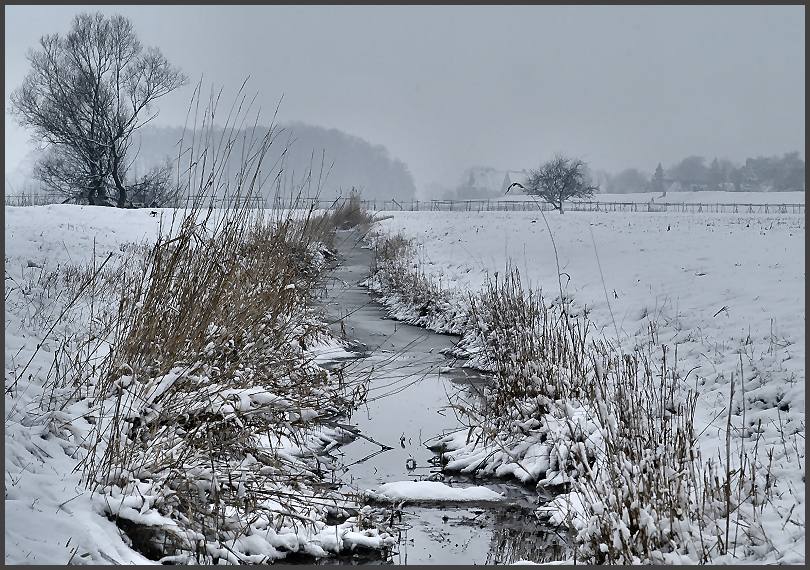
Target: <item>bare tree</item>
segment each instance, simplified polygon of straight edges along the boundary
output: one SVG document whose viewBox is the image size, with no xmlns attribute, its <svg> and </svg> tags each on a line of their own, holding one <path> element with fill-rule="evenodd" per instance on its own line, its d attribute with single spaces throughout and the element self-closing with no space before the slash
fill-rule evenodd
<svg viewBox="0 0 810 570">
<path fill-rule="evenodd" d="M 126 156 L 134 132 L 155 117 L 154 102 L 184 84 L 187 78 L 171 65 L 157 48 L 144 48 L 138 40 L 131 22 L 119 14 L 108 18 L 101 13 L 91 14 L 83 13 L 74 18 L 71 30 L 63 37 L 56 34 L 42 36 L 39 50 L 31 50 L 28 55 L 31 68 L 23 83 L 11 96 L 11 108 L 21 126 L 30 127 L 49 149 L 50 165 L 41 169 L 43 181 L 57 191 L 84 195 L 90 204 L 108 204 L 107 188 L 117 191 L 116 204 L 123 208 L 127 199 L 126 177 L 128 166 Z M 68 181 L 73 181 L 80 186 L 71 187 Z"/>
<path fill-rule="evenodd" d="M 598 185 L 591 185 L 587 172 L 587 165 L 582 160 L 559 155 L 550 161 L 544 164 L 537 170 L 531 170 L 525 184 L 516 182 L 510 185 L 507 192 L 514 186 L 518 186 L 531 195 L 538 195 L 557 209 L 562 215 L 564 201 L 574 198 L 583 198 L 592 196 L 599 189 Z"/>
</svg>

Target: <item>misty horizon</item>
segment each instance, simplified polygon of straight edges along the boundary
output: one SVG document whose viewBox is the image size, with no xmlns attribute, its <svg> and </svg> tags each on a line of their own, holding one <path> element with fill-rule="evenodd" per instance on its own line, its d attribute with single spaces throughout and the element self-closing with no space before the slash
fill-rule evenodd
<svg viewBox="0 0 810 570">
<path fill-rule="evenodd" d="M 267 123 L 280 100 L 278 121 L 333 129 L 385 148 L 392 159 L 401 161 L 412 175 L 417 195 L 434 195 L 442 188 L 455 188 L 469 168 L 487 167 L 502 171 L 531 169 L 560 151 L 583 158 L 592 170 L 614 174 L 632 167 L 649 174 L 660 161 L 667 168 L 691 154 L 741 163 L 751 156 L 779 156 L 796 150 L 804 157 L 804 49 L 804 9 L 797 6 L 558 7 L 552 6 L 381 7 L 225 6 L 10 7 L 6 11 L 6 173 L 12 172 L 31 150 L 30 133 L 18 127 L 8 112 L 9 92 L 20 84 L 28 68 L 25 53 L 46 33 L 65 33 L 73 16 L 82 10 L 120 13 L 131 19 L 144 45 L 158 47 L 191 78 L 189 85 L 159 101 L 158 127 L 182 126 L 192 87 L 199 79 L 232 95 L 248 74 Z"/>
</svg>

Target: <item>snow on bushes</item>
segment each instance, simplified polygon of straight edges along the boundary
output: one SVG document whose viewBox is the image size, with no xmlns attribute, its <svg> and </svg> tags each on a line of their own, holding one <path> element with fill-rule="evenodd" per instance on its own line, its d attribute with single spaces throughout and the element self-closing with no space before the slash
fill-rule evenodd
<svg viewBox="0 0 810 570">
<path fill-rule="evenodd" d="M 795 414 L 776 426 L 782 395 L 769 396 L 777 387 L 765 388 L 761 378 L 791 377 L 783 354 L 771 349 L 755 354 L 750 337 L 740 345 L 740 370 L 708 372 L 694 362 L 708 351 L 701 331 L 684 326 L 688 315 L 672 320 L 662 311 L 642 315 L 649 325 L 620 344 L 595 333 L 586 309 L 564 295 L 547 304 L 539 293 L 524 289 L 514 268 L 487 276 L 482 290 L 442 289 L 404 237 L 373 236 L 378 256 L 368 282 L 393 317 L 436 330 L 463 335 L 454 353 L 468 357 L 468 365 L 492 372 L 492 382 L 467 401 L 452 402 L 469 429 L 438 439 L 433 445 L 447 471 L 510 477 L 561 493 L 538 511 L 538 516 L 555 524 L 565 523 L 575 531 L 578 559 L 594 563 L 728 562 L 737 559 L 801 562 L 804 520 L 795 508 L 804 500 L 798 492 L 797 478 L 803 479 L 804 442 L 796 439 Z M 676 328 L 671 347 L 660 340 L 672 326 Z M 804 404 L 803 392 L 787 400 Z M 451 315 L 442 315 L 442 306 L 454 305 Z M 765 433 L 764 418 L 777 428 Z M 715 346 L 713 356 L 728 358 Z"/>
<path fill-rule="evenodd" d="M 269 562 L 296 553 L 312 557 L 362 550 L 383 553 L 396 542 L 380 522 L 382 514 L 360 507 L 331 483 L 333 457 L 329 453 L 354 437 L 339 425 L 362 401 L 363 387 L 317 365 L 315 350 L 334 343 L 311 307 L 311 297 L 324 265 L 322 238 L 330 229 L 310 216 L 308 224 L 227 213 L 212 222 L 211 211 L 195 211 L 179 226 L 159 234 L 152 220 L 142 223 L 140 211 L 96 210 L 96 222 L 83 218 L 71 257 L 78 263 L 58 264 L 59 233 L 52 242 L 45 234 L 49 225 L 68 225 L 78 209 L 51 206 L 38 229 L 21 216 L 13 217 L 7 262 L 23 268 L 7 273 L 7 285 L 6 456 L 6 562 L 185 562 Z M 90 234 L 109 223 L 108 216 L 153 232 L 150 241 L 138 247 L 119 247 L 118 240 L 137 233 L 103 234 L 99 246 L 114 253 L 102 270 L 111 270 L 102 281 Z M 46 258 L 33 269 L 24 262 L 32 255 L 28 234 L 45 230 L 39 240 Z M 54 536 L 40 536 L 36 528 L 51 528 Z"/>
</svg>

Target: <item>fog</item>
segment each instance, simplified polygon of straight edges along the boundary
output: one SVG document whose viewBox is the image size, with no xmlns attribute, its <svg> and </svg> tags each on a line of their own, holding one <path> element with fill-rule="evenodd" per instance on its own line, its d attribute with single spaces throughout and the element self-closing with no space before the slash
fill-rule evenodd
<svg viewBox="0 0 810 570">
<path fill-rule="evenodd" d="M 182 126 L 193 84 L 199 79 L 236 90 L 247 75 L 269 118 L 283 95 L 278 118 L 337 129 L 384 147 L 393 159 L 401 160 L 413 176 L 417 195 L 427 196 L 458 183 L 467 167 L 480 166 L 506 170 L 530 169 L 559 151 L 582 157 L 592 169 L 614 172 L 633 167 L 650 173 L 659 161 L 669 166 L 689 155 L 716 156 L 742 162 L 747 156 L 774 155 L 797 150 L 804 156 L 805 92 L 804 7 L 798 6 L 570 6 L 233 6 L 7 6 L 5 12 L 6 173 L 15 169 L 30 150 L 29 135 L 9 119 L 9 91 L 20 84 L 28 69 L 25 53 L 43 34 L 68 31 L 72 16 L 83 10 L 123 14 L 132 20 L 143 44 L 156 46 L 192 79 L 190 85 L 160 100 L 157 126 Z"/>
</svg>

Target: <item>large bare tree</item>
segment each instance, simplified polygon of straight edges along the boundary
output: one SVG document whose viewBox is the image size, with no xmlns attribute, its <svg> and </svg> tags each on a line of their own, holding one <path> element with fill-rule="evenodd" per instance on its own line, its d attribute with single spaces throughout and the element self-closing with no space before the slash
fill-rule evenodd
<svg viewBox="0 0 810 570">
<path fill-rule="evenodd" d="M 591 184 L 587 172 L 587 165 L 582 160 L 559 155 L 544 164 L 538 170 L 531 170 L 524 184 L 517 182 L 510 185 L 507 192 L 515 185 L 523 189 L 529 194 L 539 196 L 563 213 L 563 203 L 572 198 L 583 198 L 592 196 L 599 189 L 598 185 Z"/>
<path fill-rule="evenodd" d="M 85 196 L 90 204 L 113 204 L 106 190 L 111 189 L 116 193 L 115 204 L 122 208 L 127 202 L 127 156 L 134 132 L 156 116 L 155 101 L 183 85 L 187 79 L 176 67 L 172 66 L 157 48 L 144 48 L 136 36 L 132 23 L 125 17 L 118 15 L 107 17 L 100 13 L 81 13 L 74 18 L 71 29 L 65 36 L 54 34 L 41 37 L 39 49 L 29 50 L 28 57 L 31 67 L 21 86 L 11 94 L 11 109 L 20 124 L 33 130 L 49 150 L 38 169 L 44 183 L 58 192 Z"/>
</svg>

